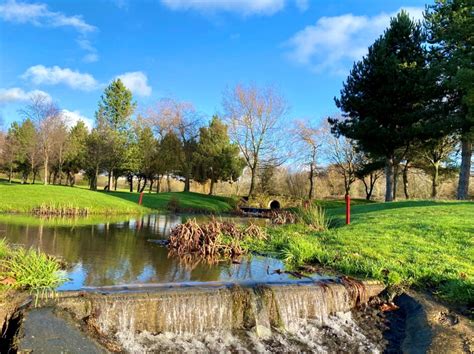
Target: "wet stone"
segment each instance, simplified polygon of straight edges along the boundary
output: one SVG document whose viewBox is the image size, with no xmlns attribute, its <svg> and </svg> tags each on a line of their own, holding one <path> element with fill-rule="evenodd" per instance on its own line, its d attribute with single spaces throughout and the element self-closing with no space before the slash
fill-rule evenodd
<svg viewBox="0 0 474 354">
<path fill-rule="evenodd" d="M 24 353 L 46 353 L 50 354 L 59 353 L 87 353 L 94 354 L 107 352 L 72 324 L 65 320 L 56 316 L 51 309 L 47 308 L 41 309 L 33 309 L 26 314 L 22 330 L 22 335 L 19 341 L 18 351 Z"/>
</svg>

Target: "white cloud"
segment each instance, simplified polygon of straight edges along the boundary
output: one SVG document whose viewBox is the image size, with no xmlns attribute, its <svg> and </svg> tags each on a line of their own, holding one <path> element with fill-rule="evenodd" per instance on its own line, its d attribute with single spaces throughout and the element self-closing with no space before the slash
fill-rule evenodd
<svg viewBox="0 0 474 354">
<path fill-rule="evenodd" d="M 85 73 L 81 73 L 78 71 L 74 71 L 68 68 L 61 68 L 57 66 L 50 67 L 46 67 L 42 65 L 38 65 L 28 68 L 22 76 L 22 78 L 28 80 L 37 85 L 45 84 L 46 85 L 53 85 L 64 84 L 74 89 L 86 91 L 92 90 L 97 88 L 99 84 L 91 74 Z"/>
<path fill-rule="evenodd" d="M 70 111 L 66 109 L 62 109 L 62 114 L 66 121 L 66 123 L 68 127 L 72 127 L 76 125 L 79 120 L 80 122 L 80 120 L 84 122 L 89 131 L 91 131 L 94 123 L 92 119 L 89 118 L 82 115 L 78 110 L 74 111 Z"/>
<path fill-rule="evenodd" d="M 134 72 L 128 72 L 117 76 L 117 78 L 120 78 L 123 83 L 128 89 L 132 91 L 133 94 L 140 96 L 150 96 L 152 91 L 152 87 L 148 85 L 148 78 L 144 73 L 140 71 Z"/>
<path fill-rule="evenodd" d="M 88 52 L 83 59 L 86 62 L 92 62 L 98 60 L 97 50 L 91 45 L 89 41 L 85 38 L 88 33 L 96 31 L 96 27 L 87 23 L 82 17 L 77 15 L 73 16 L 68 16 L 60 12 L 54 12 L 49 10 L 47 5 L 42 3 L 29 3 L 13 0 L 9 0 L 0 4 L 0 19 L 9 22 L 23 24 L 31 24 L 40 27 L 50 27 L 54 28 L 61 27 L 67 27 L 75 29 L 79 34 L 80 38 L 78 41 L 80 47 Z M 82 41 L 86 45 L 81 45 Z"/>
<path fill-rule="evenodd" d="M 39 90 L 33 90 L 27 92 L 20 88 L 15 87 L 15 88 L 4 89 L 0 89 L 0 104 L 5 104 L 17 102 L 25 101 L 29 100 L 32 96 L 37 95 L 42 95 L 46 97 L 51 101 L 51 96 L 47 93 L 43 91 Z"/>
<path fill-rule="evenodd" d="M 35 3 L 18 2 L 15 0 L 8 0 L 0 5 L 0 18 L 6 21 L 17 23 L 30 23 L 37 26 L 56 27 L 71 27 L 82 33 L 92 32 L 92 31 L 96 30 L 96 27 L 85 22 L 82 17 L 77 15 L 73 16 L 68 16 L 60 12 L 54 12 L 49 10 L 47 4 Z"/>
<path fill-rule="evenodd" d="M 290 0 L 208 0 L 161 0 L 161 3 L 172 10 L 194 10 L 202 12 L 232 12 L 241 14 L 246 16 L 251 15 L 272 15 L 282 10 Z M 294 0 L 296 5 L 299 9 L 304 11 L 309 7 L 309 0 Z"/>
<path fill-rule="evenodd" d="M 99 60 L 99 56 L 96 48 L 92 46 L 91 42 L 88 39 L 84 38 L 81 38 L 77 39 L 77 42 L 81 48 L 87 52 L 87 54 L 83 57 L 83 61 L 87 63 L 90 63 L 95 62 Z"/>
<path fill-rule="evenodd" d="M 384 13 L 374 16 L 356 16 L 352 14 L 347 14 L 331 17 L 322 17 L 313 25 L 308 26 L 298 32 L 284 44 L 290 48 L 288 54 L 289 58 L 299 64 L 308 66 L 315 72 L 329 71 L 338 74 L 346 74 L 348 68 L 352 62 L 359 59 L 367 53 L 367 49 L 379 35 L 381 35 L 390 22 L 390 18 L 396 15 L 400 10 L 391 14 Z M 423 8 L 404 8 L 416 21 L 422 18 Z"/>
</svg>

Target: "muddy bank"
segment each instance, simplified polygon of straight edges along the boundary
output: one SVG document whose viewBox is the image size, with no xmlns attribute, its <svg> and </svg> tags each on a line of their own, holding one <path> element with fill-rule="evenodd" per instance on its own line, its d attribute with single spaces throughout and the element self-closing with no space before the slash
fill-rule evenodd
<svg viewBox="0 0 474 354">
<path fill-rule="evenodd" d="M 13 349 L 16 350 L 17 344 L 17 340 L 19 336 L 19 332 L 24 312 L 31 301 L 29 296 L 27 293 L 10 290 L 0 290 L 0 353 L 6 353 Z"/>
<path fill-rule="evenodd" d="M 398 319 L 393 317 L 389 318 L 390 321 L 400 321 L 400 316 L 404 318 L 405 326 L 405 331 L 401 345 L 401 350 L 405 352 L 418 353 L 474 353 L 474 326 L 471 320 L 455 312 L 445 305 L 441 304 L 429 295 L 410 291 L 401 295 L 396 299 L 396 303 L 401 309 L 391 315 L 399 317 Z M 393 324 L 391 328 L 397 328 Z"/>
</svg>

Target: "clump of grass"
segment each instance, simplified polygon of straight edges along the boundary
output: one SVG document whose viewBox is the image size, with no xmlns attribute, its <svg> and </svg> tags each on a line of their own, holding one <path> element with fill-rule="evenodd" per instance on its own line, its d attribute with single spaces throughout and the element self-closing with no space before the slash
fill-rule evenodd
<svg viewBox="0 0 474 354">
<path fill-rule="evenodd" d="M 54 292 L 57 287 L 67 280 L 65 271 L 61 269 L 60 262 L 56 259 L 34 249 L 11 249 L 4 240 L 0 240 L 0 277 L 4 279 L 9 279 L 8 286 L 17 289 L 27 290 L 36 295 L 36 298 L 46 296 Z"/>
<path fill-rule="evenodd" d="M 298 217 L 296 213 L 288 210 L 275 210 L 270 213 L 270 219 L 272 224 L 277 225 L 293 224 L 297 222 L 298 221 Z"/>
<path fill-rule="evenodd" d="M 316 231 L 325 231 L 329 229 L 331 223 L 330 219 L 323 208 L 317 205 L 310 205 L 307 207 L 302 207 L 298 208 L 295 212 L 297 216 L 298 221 L 310 227 Z"/>
<path fill-rule="evenodd" d="M 51 203 L 42 203 L 40 206 L 33 208 L 32 213 L 39 216 L 87 216 L 89 213 L 89 208 L 85 207 L 78 207 L 72 204 L 58 205 Z"/>
</svg>

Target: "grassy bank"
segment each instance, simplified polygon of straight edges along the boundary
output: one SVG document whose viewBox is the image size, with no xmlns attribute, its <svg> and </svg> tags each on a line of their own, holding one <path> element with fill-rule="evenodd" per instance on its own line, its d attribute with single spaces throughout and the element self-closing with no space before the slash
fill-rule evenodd
<svg viewBox="0 0 474 354">
<path fill-rule="evenodd" d="M 218 213 L 232 211 L 234 203 L 230 198 L 210 196 L 196 193 L 169 193 L 151 194 L 145 193 L 143 200 L 143 206 L 138 205 L 139 194 L 126 192 L 96 192 L 81 188 L 51 185 L 29 185 L 0 183 L 0 213 L 30 213 L 36 210 L 45 213 L 63 210 L 65 214 L 90 214 L 135 214 L 149 212 L 153 210 L 166 211 L 171 201 L 177 211 L 196 212 L 209 212 Z"/>
<path fill-rule="evenodd" d="M 254 242 L 247 245 L 251 250 L 269 252 L 283 259 L 290 265 L 297 266 L 308 264 L 321 265 L 332 268 L 345 274 L 382 280 L 388 285 L 409 286 L 429 290 L 442 298 L 460 305 L 474 306 L 474 203 L 466 202 L 451 202 L 411 201 L 410 202 L 376 203 L 354 206 L 352 210 L 352 224 L 347 226 L 343 224 L 344 208 L 327 209 L 327 213 L 337 226 L 323 232 L 317 232 L 306 226 L 300 225 L 287 225 L 269 229 L 270 238 L 264 242 Z"/>
</svg>

